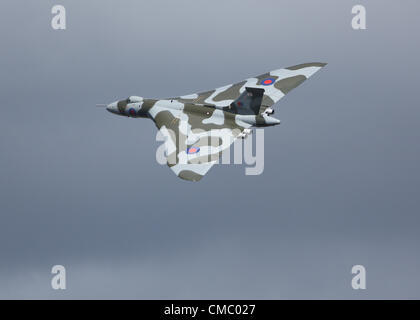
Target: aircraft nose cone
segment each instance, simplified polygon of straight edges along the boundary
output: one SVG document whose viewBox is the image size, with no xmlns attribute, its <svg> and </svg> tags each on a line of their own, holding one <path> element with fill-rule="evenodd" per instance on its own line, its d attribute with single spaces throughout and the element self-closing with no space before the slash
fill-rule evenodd
<svg viewBox="0 0 420 320">
<path fill-rule="evenodd" d="M 106 110 L 112 113 L 118 113 L 117 103 L 116 105 L 116 103 L 112 103 L 108 105 L 107 104 Z"/>
</svg>

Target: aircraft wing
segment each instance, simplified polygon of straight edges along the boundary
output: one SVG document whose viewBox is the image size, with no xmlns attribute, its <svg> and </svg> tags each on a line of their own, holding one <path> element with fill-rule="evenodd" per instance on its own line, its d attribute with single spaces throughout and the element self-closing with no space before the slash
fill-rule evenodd
<svg viewBox="0 0 420 320">
<path fill-rule="evenodd" d="M 212 166 L 218 162 L 223 150 L 229 148 L 243 130 L 251 125 L 236 121 L 235 115 L 213 108 L 204 106 L 197 108 L 197 106 L 185 104 L 182 110 L 167 109 L 157 103 L 149 111 L 150 116 L 154 121 L 159 130 L 165 139 L 165 149 L 167 164 L 177 176 L 183 179 L 191 181 L 198 181 L 209 171 Z"/>
<path fill-rule="evenodd" d="M 212 90 L 169 99 L 177 100 L 184 103 L 191 103 L 218 106 L 225 106 L 229 105 L 243 93 L 246 87 L 262 88 L 265 90 L 262 102 L 262 106 L 270 107 L 277 102 L 289 92 L 293 89 L 298 86 L 316 72 L 326 65 L 326 63 L 307 63 L 289 67 L 287 68 L 274 70 L 258 76 L 250 78 L 238 83 L 228 85 Z"/>
</svg>

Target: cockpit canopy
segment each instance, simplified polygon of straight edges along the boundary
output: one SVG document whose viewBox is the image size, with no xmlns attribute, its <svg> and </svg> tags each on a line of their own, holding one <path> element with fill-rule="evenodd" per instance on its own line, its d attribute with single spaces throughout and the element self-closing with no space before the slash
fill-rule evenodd
<svg viewBox="0 0 420 320">
<path fill-rule="evenodd" d="M 126 101 L 127 104 L 132 103 L 138 103 L 143 101 L 143 98 L 139 96 L 131 96 L 127 98 Z"/>
</svg>

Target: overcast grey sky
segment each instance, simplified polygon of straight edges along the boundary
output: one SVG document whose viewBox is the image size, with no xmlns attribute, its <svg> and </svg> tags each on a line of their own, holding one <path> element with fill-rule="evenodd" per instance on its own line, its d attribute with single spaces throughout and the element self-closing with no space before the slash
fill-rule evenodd
<svg viewBox="0 0 420 320">
<path fill-rule="evenodd" d="M 3 0 L 0 4 L 0 95 L 2 100 L 0 122 L 0 298 L 265 298 L 270 299 L 287 298 L 420 298 L 420 207 L 419 198 L 420 176 L 419 41 L 419 1 L 201 1 L 21 1 Z M 329 62 L 326 67 L 274 106 L 282 125 L 265 130 L 265 170 L 261 176 L 245 176 L 245 165 L 215 166 L 198 184 L 180 180 L 166 167 L 156 163 L 156 128 L 150 120 L 120 118 L 94 106 L 131 95 L 166 97 L 208 90 L 277 68 L 313 61 Z M 351 7 L 361 2 L 367 8 L 367 30 L 355 31 L 351 28 Z M 51 267 L 60 263 L 67 268 L 67 291 L 51 290 Z M 367 291 L 351 289 L 351 266 L 362 263 L 367 268 Z M 51 7 L 58 3 L 67 9 L 67 31 L 56 31 L 51 28 Z"/>
</svg>

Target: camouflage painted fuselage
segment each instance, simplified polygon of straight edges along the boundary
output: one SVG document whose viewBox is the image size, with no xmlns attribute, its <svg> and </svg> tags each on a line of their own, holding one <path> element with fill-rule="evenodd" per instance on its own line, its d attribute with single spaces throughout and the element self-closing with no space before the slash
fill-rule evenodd
<svg viewBox="0 0 420 320">
<path fill-rule="evenodd" d="M 271 116 L 274 112 L 271 107 L 291 90 L 299 85 L 317 71 L 326 65 L 325 63 L 309 63 L 276 70 L 236 83 L 201 93 L 165 99 L 147 99 L 135 96 L 109 104 L 106 109 L 114 114 L 136 118 L 151 118 L 166 139 L 165 144 L 168 166 L 182 179 L 193 181 L 199 181 L 217 161 L 223 151 L 228 148 L 237 138 L 244 138 L 251 132 L 250 127 L 272 126 L 281 123 L 278 119 Z"/>
</svg>

